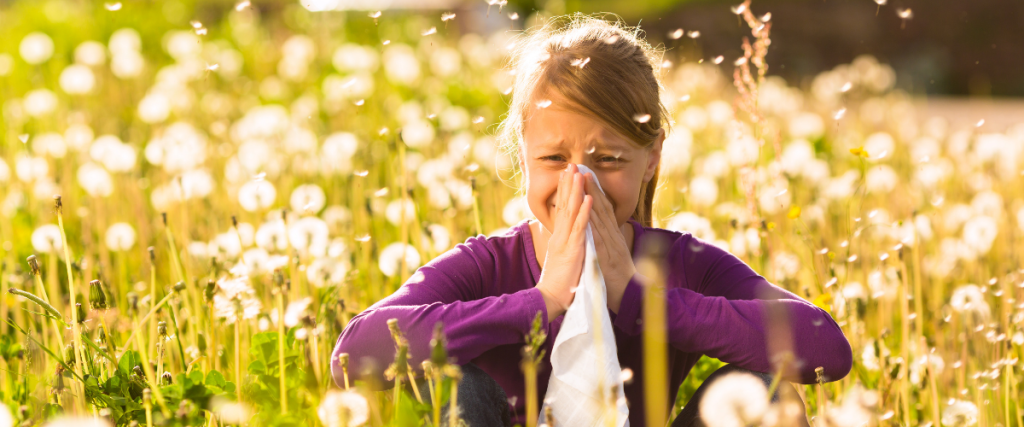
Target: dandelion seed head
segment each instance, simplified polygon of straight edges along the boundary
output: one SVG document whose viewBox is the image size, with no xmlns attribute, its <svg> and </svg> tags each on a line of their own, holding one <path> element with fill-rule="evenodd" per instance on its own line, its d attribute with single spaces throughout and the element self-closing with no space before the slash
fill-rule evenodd
<svg viewBox="0 0 1024 427">
<path fill-rule="evenodd" d="M 712 60 L 713 63 L 717 65 L 722 63 L 724 60 L 724 56 L 720 55 L 719 55 Z"/>
<path fill-rule="evenodd" d="M 668 32 L 668 37 L 673 40 L 676 40 L 680 38 L 684 35 L 684 30 L 681 28 Z"/>
<path fill-rule="evenodd" d="M 759 422 L 768 410 L 769 402 L 765 385 L 762 380 L 750 374 L 735 372 L 721 377 L 713 382 L 709 387 L 704 397 L 700 402 L 700 416 L 707 425 L 722 426 L 743 426 Z"/>
<path fill-rule="evenodd" d="M 330 390 L 325 395 L 317 411 L 318 416 L 325 427 L 334 427 L 357 426 L 365 424 L 369 418 L 369 407 L 367 399 L 357 392 L 348 390 L 344 391 Z"/>
<path fill-rule="evenodd" d="M 913 15 L 912 9 L 910 8 L 905 8 L 903 9 L 897 9 L 897 14 L 901 19 L 905 20 L 912 19 Z"/>
<path fill-rule="evenodd" d="M 700 37 L 701 34 L 700 31 L 694 30 L 692 31 L 687 32 L 687 36 L 692 39 L 696 39 L 696 38 Z"/>
<path fill-rule="evenodd" d="M 105 3 L 104 6 L 106 10 L 111 11 L 116 11 L 121 10 L 122 6 L 122 2 L 117 2 L 115 3 Z"/>
<path fill-rule="evenodd" d="M 437 32 L 436 27 L 432 27 L 420 34 L 423 36 L 426 36 L 434 34 Z"/>
</svg>

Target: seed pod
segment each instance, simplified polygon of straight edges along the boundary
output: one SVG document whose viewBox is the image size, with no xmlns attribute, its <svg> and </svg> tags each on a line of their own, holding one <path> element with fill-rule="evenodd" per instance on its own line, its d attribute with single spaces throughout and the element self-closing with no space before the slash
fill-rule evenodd
<svg viewBox="0 0 1024 427">
<path fill-rule="evenodd" d="M 40 273 L 40 268 L 38 262 L 38 261 L 35 255 L 30 255 L 27 259 L 28 263 L 29 263 L 32 275 L 39 275 Z"/>
<path fill-rule="evenodd" d="M 87 313 L 82 303 L 76 303 L 75 306 L 77 317 L 77 321 L 80 325 L 84 323 L 87 316 Z"/>
<path fill-rule="evenodd" d="M 165 321 L 162 321 L 158 322 L 157 327 L 158 336 L 163 337 L 167 337 L 168 333 L 167 328 L 167 322 Z"/>
<path fill-rule="evenodd" d="M 144 406 L 148 407 L 152 404 L 151 401 L 151 397 L 152 393 L 150 389 L 149 388 L 145 388 L 142 392 L 143 396 L 143 402 Z"/>
<path fill-rule="evenodd" d="M 138 302 L 139 298 L 137 293 L 133 292 L 129 292 L 126 296 L 127 297 L 128 307 L 130 311 L 135 312 L 138 310 Z"/>
<path fill-rule="evenodd" d="M 89 299 L 91 308 L 95 310 L 102 310 L 107 308 L 105 295 L 99 280 L 92 280 L 90 283 L 90 297 Z"/>
<path fill-rule="evenodd" d="M 151 246 L 147 248 L 147 250 L 151 264 L 155 264 L 155 257 L 156 259 L 155 252 L 155 247 Z"/>
<path fill-rule="evenodd" d="M 70 366 L 74 365 L 76 360 L 74 348 L 73 344 L 67 344 L 64 349 L 65 353 L 65 360 L 66 364 Z"/>
<path fill-rule="evenodd" d="M 213 280 L 209 280 L 204 291 L 204 298 L 205 302 L 210 303 L 213 299 L 216 292 L 216 284 Z"/>
<path fill-rule="evenodd" d="M 186 289 L 186 285 L 184 281 L 179 281 L 174 285 L 173 290 L 175 292 L 180 292 Z"/>
<path fill-rule="evenodd" d="M 430 342 L 431 350 L 431 361 L 435 368 L 443 368 L 447 363 L 448 355 L 447 357 L 446 343 L 447 345 L 446 339 L 443 333 L 443 327 L 441 322 L 437 322 L 434 328 L 433 335 Z"/>
<path fill-rule="evenodd" d="M 198 349 L 201 354 L 205 354 L 207 349 L 207 342 L 204 334 L 201 331 L 197 333 L 197 345 Z"/>
<path fill-rule="evenodd" d="M 169 385 L 172 384 L 172 374 L 169 372 L 165 371 L 161 376 L 161 384 L 165 385 Z"/>
</svg>

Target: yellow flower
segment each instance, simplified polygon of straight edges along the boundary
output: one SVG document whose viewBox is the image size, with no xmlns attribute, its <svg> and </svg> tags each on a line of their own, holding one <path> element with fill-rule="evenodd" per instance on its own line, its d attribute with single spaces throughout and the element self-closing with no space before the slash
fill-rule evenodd
<svg viewBox="0 0 1024 427">
<path fill-rule="evenodd" d="M 864 150 L 863 146 L 859 146 L 861 147 L 852 148 L 848 151 L 853 155 L 860 156 L 866 158 L 870 157 L 869 156 L 866 150 Z"/>
<path fill-rule="evenodd" d="M 788 214 L 788 218 L 792 219 L 796 219 L 800 216 L 801 210 L 802 209 L 798 206 L 793 205 L 790 209 Z"/>
</svg>

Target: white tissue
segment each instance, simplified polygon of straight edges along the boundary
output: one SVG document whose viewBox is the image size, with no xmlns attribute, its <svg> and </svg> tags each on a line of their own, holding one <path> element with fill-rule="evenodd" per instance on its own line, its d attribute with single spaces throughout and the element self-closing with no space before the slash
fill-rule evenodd
<svg viewBox="0 0 1024 427">
<path fill-rule="evenodd" d="M 621 382 L 621 370 L 617 356 L 617 348 L 607 307 L 606 287 L 599 265 L 591 224 L 586 227 L 586 252 L 583 270 L 574 298 L 565 315 L 551 353 L 552 372 L 543 405 L 551 407 L 556 425 L 569 426 L 606 426 L 612 419 L 617 427 L 628 426 L 628 412 Z M 589 168 L 583 165 L 577 165 L 581 173 L 593 173 Z M 613 385 L 617 385 L 615 398 L 607 398 L 612 392 Z M 602 410 L 602 399 L 606 402 L 607 411 Z M 543 423 L 543 410 L 539 424 Z"/>
</svg>

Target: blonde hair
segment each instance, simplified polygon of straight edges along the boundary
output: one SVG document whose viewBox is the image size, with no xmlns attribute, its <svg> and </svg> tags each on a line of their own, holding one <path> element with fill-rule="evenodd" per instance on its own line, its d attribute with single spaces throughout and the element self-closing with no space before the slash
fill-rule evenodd
<svg viewBox="0 0 1024 427">
<path fill-rule="evenodd" d="M 554 89 L 571 102 L 564 107 L 579 114 L 594 116 L 642 148 L 648 148 L 656 141 L 663 126 L 670 128 L 669 114 L 659 97 L 664 88 L 659 74 L 663 49 L 656 49 L 643 39 L 639 27 L 628 27 L 614 13 L 615 21 L 609 21 L 600 16 L 576 14 L 553 17 L 542 25 L 529 29 L 515 37 L 510 51 L 509 64 L 515 77 L 509 109 L 498 128 L 496 138 L 501 149 L 511 157 L 514 175 L 519 175 L 518 190 L 523 193 L 522 171 L 518 170 L 527 110 L 535 94 Z M 652 207 L 660 169 L 659 163 L 651 180 L 641 186 L 639 201 L 631 217 L 646 226 L 652 226 Z M 648 120 L 637 119 L 648 115 Z"/>
</svg>

